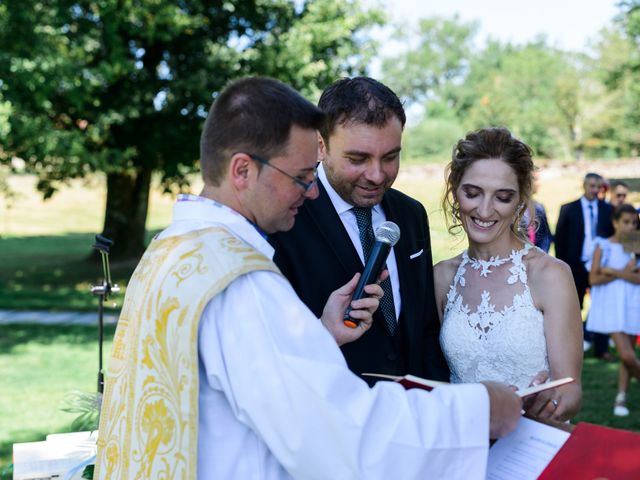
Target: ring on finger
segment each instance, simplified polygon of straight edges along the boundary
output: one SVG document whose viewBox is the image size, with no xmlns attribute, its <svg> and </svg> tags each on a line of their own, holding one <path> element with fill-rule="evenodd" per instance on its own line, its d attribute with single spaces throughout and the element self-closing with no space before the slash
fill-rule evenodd
<svg viewBox="0 0 640 480">
<path fill-rule="evenodd" d="M 556 399 L 552 399 L 550 400 L 551 402 L 554 406 L 556 409 L 558 406 L 558 401 Z"/>
</svg>

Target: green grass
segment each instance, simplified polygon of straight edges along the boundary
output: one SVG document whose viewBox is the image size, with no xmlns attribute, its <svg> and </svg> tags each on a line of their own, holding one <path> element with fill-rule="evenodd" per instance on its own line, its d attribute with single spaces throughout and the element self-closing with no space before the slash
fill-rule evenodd
<svg viewBox="0 0 640 480">
<path fill-rule="evenodd" d="M 65 395 L 74 390 L 96 392 L 98 356 L 97 349 L 97 331 L 95 327 L 71 326 L 17 325 L 3 325 L 0 337 L 0 375 L 3 391 L 0 397 L 0 472 L 11 463 L 12 443 L 43 440 L 48 433 L 69 431 L 75 415 L 63 412 L 61 408 Z M 619 363 L 610 364 L 588 357 L 585 361 L 583 376 L 584 396 L 582 410 L 573 422 L 583 421 L 632 430 L 640 431 L 640 389 L 634 379 L 628 397 L 628 404 L 632 413 L 626 419 L 612 416 L 613 399 L 616 393 L 617 370 Z M 108 360 L 114 328 L 109 325 L 105 335 L 105 366 Z M 0 479 L 11 477 L 0 474 Z"/>
<path fill-rule="evenodd" d="M 102 279 L 102 264 L 98 261 L 89 259 L 89 249 L 93 242 L 94 235 L 86 233 L 68 233 L 60 235 L 0 238 L 0 308 L 6 309 L 55 310 L 91 310 L 97 308 L 97 299 L 90 294 L 91 285 L 99 283 Z M 124 285 L 133 271 L 134 265 L 113 265 L 112 276 L 114 283 Z"/>
<path fill-rule="evenodd" d="M 105 193 L 101 177 L 97 176 L 87 181 L 75 181 L 48 201 L 43 201 L 35 189 L 35 178 L 28 176 L 14 176 L 9 179 L 10 187 L 20 194 L 9 206 L 0 197 L 0 309 L 21 309 L 92 310 L 97 302 L 88 292 L 91 285 L 101 280 L 102 266 L 88 260 L 95 235 L 101 230 Z M 444 164 L 403 165 L 395 187 L 422 201 L 429 215 L 434 262 L 457 255 L 466 245 L 464 235 L 453 239 L 446 230 L 440 203 L 444 182 Z M 543 168 L 540 173 L 541 183 L 537 198 L 545 204 L 551 226 L 555 224 L 561 204 L 580 195 L 582 172 L 574 165 L 563 165 L 552 168 Z M 154 190 L 151 195 L 147 225 L 150 235 L 170 222 L 173 199 Z M 114 282 L 124 287 L 135 265 L 111 265 Z M 627 162 L 628 175 L 616 170 L 613 175 L 617 177 L 639 175 L 633 162 Z M 583 169 L 593 169 L 607 174 L 609 164 L 599 166 L 584 165 Z M 200 191 L 200 181 L 193 180 L 193 192 Z M 640 202 L 640 194 L 636 192 L 629 201 Z M 117 302 L 121 301 L 121 296 L 113 298 Z"/>
<path fill-rule="evenodd" d="M 92 286 L 102 282 L 103 272 L 101 260 L 92 256 L 91 246 L 94 242 L 95 233 L 65 233 L 58 235 L 49 235 L 18 237 L 5 237 L 0 240 L 0 309 L 33 310 L 66 310 L 89 311 L 97 309 L 97 298 L 89 293 Z M 135 261 L 126 263 L 111 263 L 112 282 L 122 287 L 123 291 L 135 267 Z M 123 297 L 122 293 L 113 296 L 107 306 L 117 306 Z M 150 238 L 155 231 L 148 234 Z"/>
<path fill-rule="evenodd" d="M 0 326 L 0 377 L 2 381 L 2 394 L 0 398 L 0 469 L 10 463 L 13 443 L 44 440 L 47 433 L 70 431 L 71 424 L 76 415 L 61 411 L 65 395 L 72 391 L 97 392 L 98 353 L 97 326 L 32 325 L 14 324 Z M 104 357 L 106 366 L 115 327 L 108 325 L 105 330 Z"/>
<path fill-rule="evenodd" d="M 582 422 L 589 422 L 629 430 L 640 431 L 640 387 L 637 381 L 633 378 L 627 398 L 627 405 L 632 413 L 627 417 L 613 417 L 613 403 L 617 390 L 618 369 L 621 362 L 607 363 L 587 355 L 584 361 L 582 378 L 583 384 L 583 403 L 582 408 L 578 415 L 574 418 L 573 423 Z M 636 354 L 640 354 L 637 348 Z"/>
<path fill-rule="evenodd" d="M 91 285 L 102 281 L 102 264 L 92 254 L 92 245 L 103 224 L 105 196 L 104 185 L 99 175 L 86 181 L 75 181 L 48 200 L 43 200 L 35 190 L 35 177 L 21 175 L 9 177 L 9 186 L 19 194 L 9 205 L 0 196 L 0 309 L 37 310 L 91 310 L 96 308 L 97 300 L 89 293 Z M 170 221 L 173 199 L 154 190 L 151 196 L 147 225 L 149 238 Z M 134 268 L 135 264 L 111 264 L 112 282 L 125 286 Z M 122 299 L 121 295 L 113 298 L 117 302 Z"/>
<path fill-rule="evenodd" d="M 48 201 L 44 202 L 34 190 L 35 181 L 31 176 L 10 177 L 10 186 L 21 194 L 10 206 L 0 202 L 0 309 L 96 310 L 98 300 L 88 293 L 90 286 L 101 279 L 101 265 L 88 260 L 95 234 L 99 232 L 103 221 L 104 189 L 100 176 L 85 182 L 75 182 Z M 74 390 L 93 392 L 96 388 L 97 364 L 97 333 L 95 327 L 64 326 L 0 325 L 0 441 L 0 478 L 11 478 L 1 473 L 11 459 L 11 445 L 16 442 L 42 440 L 49 433 L 69 431 L 74 415 L 59 410 L 65 394 Z M 583 408 L 576 420 L 640 431 L 640 389 L 634 379 L 629 396 L 630 416 L 626 418 L 612 417 L 612 403 L 616 392 L 617 364 L 606 364 L 587 357 L 583 372 L 584 400 Z M 447 232 L 439 204 L 443 186 L 443 164 L 404 165 L 395 187 L 421 200 L 429 214 L 434 262 L 457 254 L 467 245 L 463 236 L 453 240 Z M 541 171 L 541 186 L 537 196 L 546 206 L 550 222 L 555 223 L 561 204 L 579 196 L 581 177 L 587 169 L 609 174 L 604 166 L 585 165 L 581 167 L 573 166 Z M 151 232 L 164 227 L 170 221 L 172 198 L 152 192 L 147 227 Z M 125 285 L 134 265 L 111 265 L 114 282 Z M 630 174 L 615 172 L 615 177 L 638 176 L 637 168 L 629 161 Z M 110 351 L 111 328 L 106 335 L 105 364 Z M 117 308 L 123 300 L 120 295 L 113 298 Z M 640 195 L 636 193 L 629 200 L 638 203 Z"/>
</svg>

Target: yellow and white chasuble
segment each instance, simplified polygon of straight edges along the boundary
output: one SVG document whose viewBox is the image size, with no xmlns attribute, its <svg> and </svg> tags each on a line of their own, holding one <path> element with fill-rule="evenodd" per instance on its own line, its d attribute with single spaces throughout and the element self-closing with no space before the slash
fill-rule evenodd
<svg viewBox="0 0 640 480">
<path fill-rule="evenodd" d="M 287 280 L 270 264 L 274 249 L 245 218 L 222 204 L 189 195 L 176 203 L 173 223 L 157 239 L 185 245 L 161 265 L 162 253 L 146 259 L 136 272 L 131 307 L 127 301 L 113 350 L 99 434 L 98 478 L 121 479 L 283 480 L 294 479 L 336 480 L 406 478 L 484 479 L 488 451 L 489 403 L 485 387 L 475 384 L 439 387 L 428 393 L 421 390 L 406 391 L 395 382 L 379 382 L 373 389 L 349 371 L 336 341 L 300 300 Z M 196 247 L 200 239 L 215 243 L 220 227 L 235 237 L 224 244 L 231 258 L 228 270 L 210 266 L 216 254 Z M 192 369 L 197 345 L 198 382 Z M 191 468 L 197 446 L 197 473 Z M 301 255 L 314 254 L 301 245 Z"/>
<path fill-rule="evenodd" d="M 278 270 L 271 261 L 221 227 L 213 227 L 153 241 L 138 265 L 127 288 L 127 294 L 116 331 L 101 412 L 96 470 L 95 478 L 116 479 L 159 479 L 196 478 L 197 467 L 198 415 L 198 324 L 205 305 L 239 276 L 255 270 Z"/>
</svg>

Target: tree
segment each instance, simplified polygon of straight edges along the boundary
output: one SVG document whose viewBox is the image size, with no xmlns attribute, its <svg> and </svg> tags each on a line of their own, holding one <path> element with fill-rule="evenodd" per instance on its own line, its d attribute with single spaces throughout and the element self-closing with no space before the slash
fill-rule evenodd
<svg viewBox="0 0 640 480">
<path fill-rule="evenodd" d="M 628 99 L 626 117 L 628 124 L 632 126 L 633 132 L 629 137 L 629 145 L 634 155 L 637 156 L 640 149 L 640 110 L 637 105 L 640 105 L 640 0 L 626 0 L 619 3 L 622 10 L 622 22 L 626 32 L 633 47 L 630 52 L 629 60 L 625 69 L 628 76 L 628 90 L 627 88 Z"/>
<path fill-rule="evenodd" d="M 614 157 L 636 155 L 640 146 L 640 114 L 637 109 L 640 102 L 640 2 L 635 1 L 619 2 L 621 12 L 613 24 L 602 29 L 592 47 L 592 54 L 588 63 L 589 69 L 589 89 L 583 112 L 585 147 L 592 156 Z"/>
<path fill-rule="evenodd" d="M 640 0 L 627 0 L 617 3 L 621 10 L 615 25 L 610 29 L 604 31 L 597 47 L 597 60 L 600 77 L 613 99 L 612 103 L 615 107 L 615 124 L 609 133 L 617 140 L 618 151 L 623 154 L 637 155 L 640 148 L 640 112 L 638 108 L 640 104 Z"/>
<path fill-rule="evenodd" d="M 459 89 L 458 114 L 469 130 L 490 125 L 504 125 L 532 146 L 539 155 L 550 157 L 560 156 L 567 157 L 573 156 L 578 145 L 579 99 L 581 89 L 579 63 L 574 55 L 548 47 L 545 38 L 536 41 L 523 46 L 503 45 L 492 43 L 471 62 L 469 75 Z"/>
<path fill-rule="evenodd" d="M 113 255 L 120 258 L 137 257 L 143 250 L 149 191 L 153 172 L 159 172 L 166 189 L 182 188 L 197 162 L 199 133 L 211 100 L 229 79 L 255 73 L 278 77 L 311 96 L 338 76 L 363 72 L 372 49 L 364 49 L 367 27 L 382 21 L 380 12 L 363 10 L 358 1 L 320 0 L 304 2 L 289 0 L 180 0 L 173 2 L 158 0 L 4 0 L 0 2 L 0 93 L 9 101 L 13 110 L 0 155 L 0 161 L 7 162 L 14 155 L 23 158 L 40 179 L 38 186 L 47 199 L 69 179 L 100 171 L 106 173 L 107 197 L 103 234 L 115 240 Z"/>
<path fill-rule="evenodd" d="M 463 23 L 457 15 L 452 18 L 433 18 L 421 19 L 416 30 L 404 26 L 397 27 L 396 40 L 410 46 L 407 50 L 396 56 L 384 59 L 383 68 L 385 82 L 393 88 L 398 95 L 412 102 L 425 102 L 432 99 L 440 100 L 446 96 L 446 89 L 464 77 L 472 52 L 471 43 L 477 31 L 478 26 L 475 22 Z M 409 43 L 416 38 L 415 46 Z"/>
<path fill-rule="evenodd" d="M 585 83 L 583 108 L 582 108 L 584 147 L 587 154 L 592 157 L 618 157 L 630 154 L 631 144 L 630 140 L 638 128 L 628 122 L 627 115 L 633 103 L 631 95 L 633 79 L 626 68 L 635 48 L 620 24 L 614 24 L 601 30 L 592 48 L 592 55 L 587 64 L 588 72 Z"/>
<path fill-rule="evenodd" d="M 395 56 L 383 59 L 384 82 L 395 90 L 399 97 L 414 105 L 419 105 L 424 111 L 424 116 L 420 123 L 407 129 L 403 150 L 408 158 L 436 158 L 440 159 L 449 157 L 453 144 L 464 132 L 461 122 L 454 113 L 456 98 L 452 93 L 466 76 L 470 60 L 473 54 L 471 44 L 479 26 L 475 22 L 463 23 L 457 15 L 451 18 L 433 18 L 421 19 L 416 29 L 403 25 L 396 28 L 395 41 L 409 46 L 406 50 Z"/>
<path fill-rule="evenodd" d="M 620 20 L 629 36 L 634 41 L 636 45 L 640 45 L 640 0 L 623 0 L 618 2 L 618 5 L 621 9 L 621 13 Z M 639 66 L 636 57 L 636 62 L 635 67 Z"/>
</svg>

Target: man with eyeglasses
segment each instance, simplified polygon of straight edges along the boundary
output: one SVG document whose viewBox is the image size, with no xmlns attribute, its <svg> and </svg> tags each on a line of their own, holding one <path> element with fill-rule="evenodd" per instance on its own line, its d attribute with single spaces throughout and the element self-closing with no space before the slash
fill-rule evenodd
<svg viewBox="0 0 640 480">
<path fill-rule="evenodd" d="M 205 186 L 199 196 L 181 197 L 176 204 L 173 223 L 153 240 L 131 279 L 116 332 L 101 414 L 95 478 L 118 479 L 132 478 L 269 479 L 312 478 L 324 479 L 351 478 L 382 479 L 398 473 L 401 478 L 424 478 L 427 472 L 438 478 L 484 478 L 489 436 L 502 436 L 514 428 L 520 415 L 521 401 L 507 386 L 493 383 L 439 387 L 432 392 L 406 390 L 393 382 L 373 389 L 348 370 L 337 344 L 356 339 L 366 330 L 383 291 L 377 284 L 365 287 L 371 297 L 351 302 L 358 275 L 330 294 L 319 319 L 300 300 L 271 259 L 274 251 L 265 238 L 266 234 L 290 229 L 304 200 L 316 198 L 317 130 L 324 115 L 291 88 L 273 79 L 256 77 L 235 81 L 219 94 L 208 116 L 201 139 L 201 164 Z M 361 327 L 349 330 L 341 320 L 350 302 Z M 300 254 L 314 255 L 302 244 Z"/>
<path fill-rule="evenodd" d="M 400 227 L 401 237 L 386 260 L 390 278 L 382 285 L 385 291 L 381 306 L 375 314 L 372 327 L 357 341 L 343 345 L 342 349 L 350 369 L 356 373 L 376 373 L 392 375 L 412 374 L 420 377 L 449 381 L 449 372 L 439 344 L 439 322 L 434 295 L 432 258 L 428 220 L 424 207 L 416 200 L 392 188 L 399 171 L 402 133 L 406 118 L 402 103 L 391 89 L 372 78 L 358 77 L 339 80 L 324 90 L 318 104 L 326 116 L 321 132 L 320 147 L 323 160 L 319 169 L 319 198 L 306 203 L 301 209 L 293 229 L 269 237 L 275 248 L 274 260 L 291 283 L 300 297 L 315 314 L 321 313 L 326 295 L 362 269 L 367 259 L 361 236 L 363 229 L 376 229 L 383 221 L 393 221 Z M 304 245 L 311 255 L 300 255 L 300 245 Z M 372 385 L 376 378 L 363 376 Z"/>
<path fill-rule="evenodd" d="M 248 154 L 251 159 L 261 164 L 261 165 L 265 165 L 278 171 L 284 175 L 288 177 L 302 189 L 306 194 L 315 186 L 317 182 L 317 178 L 319 162 L 316 162 L 316 165 L 313 170 L 313 178 L 309 181 L 305 181 L 305 179 L 297 176 L 293 176 L 281 169 L 276 166 L 271 164 L 268 160 L 254 154 Z"/>
</svg>

